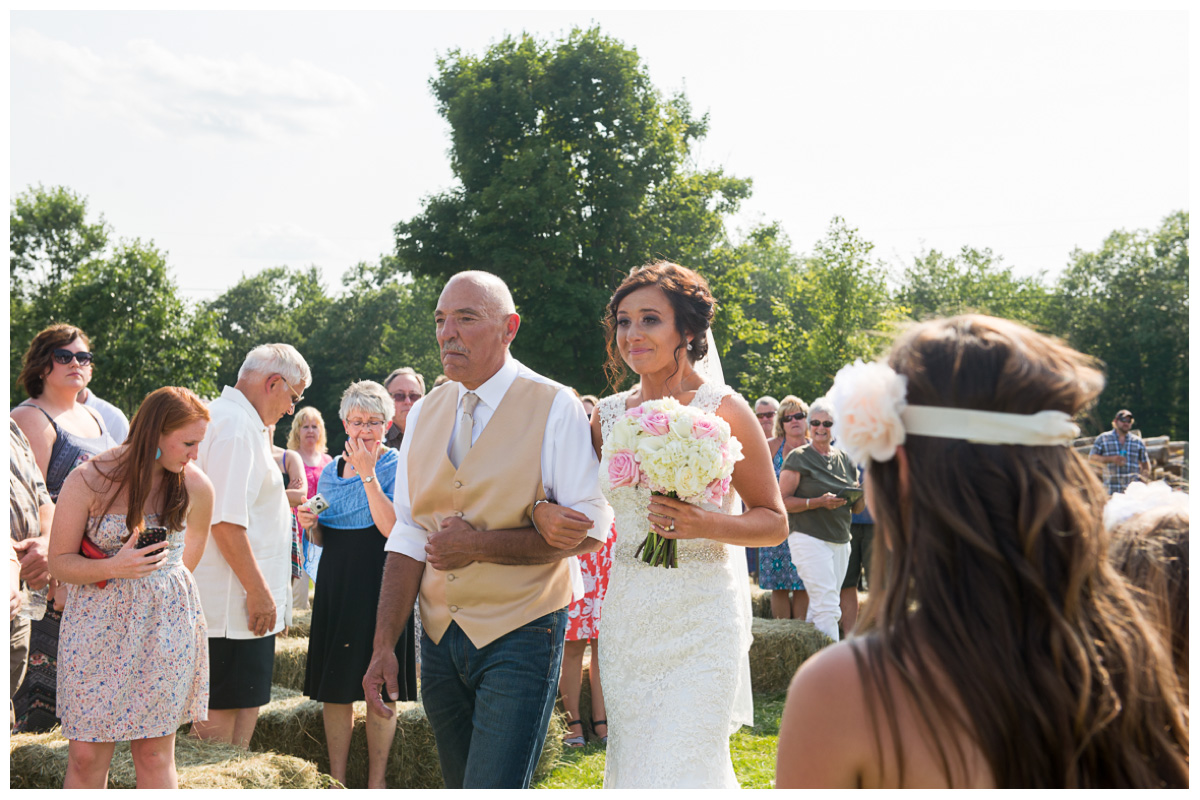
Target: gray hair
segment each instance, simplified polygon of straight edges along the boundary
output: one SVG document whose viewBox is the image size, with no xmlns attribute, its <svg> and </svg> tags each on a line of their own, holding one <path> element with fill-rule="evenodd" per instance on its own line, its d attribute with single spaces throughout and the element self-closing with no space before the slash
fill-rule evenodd
<svg viewBox="0 0 1200 800">
<path fill-rule="evenodd" d="M 250 374 L 264 375 L 279 374 L 290 384 L 304 383 L 306 387 L 311 387 L 312 375 L 309 366 L 297 350 L 289 344 L 273 343 L 258 346 L 251 350 L 247 355 L 238 372 L 238 381 Z"/>
<path fill-rule="evenodd" d="M 770 396 L 764 396 L 756 400 L 754 405 L 757 407 L 764 404 L 769 405 L 774 409 L 778 409 L 780 405 L 779 401 Z"/>
<path fill-rule="evenodd" d="M 821 413 L 827 414 L 832 419 L 834 419 L 833 406 L 826 396 L 822 396 L 813 401 L 810 405 L 809 410 L 809 416 Z"/>
<path fill-rule="evenodd" d="M 343 393 L 339 409 L 339 416 L 344 422 L 351 411 L 358 411 L 379 416 L 386 420 L 391 418 L 394 414 L 395 410 L 392 398 L 383 385 L 371 380 L 363 380 L 351 384 Z"/>
<path fill-rule="evenodd" d="M 401 375 L 408 375 L 413 376 L 420 386 L 422 394 L 425 392 L 425 381 L 422 375 L 418 373 L 411 367 L 402 367 L 394 370 L 387 376 L 382 385 L 386 388 L 397 377 Z"/>
<path fill-rule="evenodd" d="M 500 277 L 488 272 L 479 270 L 469 270 L 454 274 L 448 281 L 446 285 L 458 279 L 467 280 L 484 290 L 489 315 L 501 316 L 517 313 L 510 289 Z"/>
</svg>

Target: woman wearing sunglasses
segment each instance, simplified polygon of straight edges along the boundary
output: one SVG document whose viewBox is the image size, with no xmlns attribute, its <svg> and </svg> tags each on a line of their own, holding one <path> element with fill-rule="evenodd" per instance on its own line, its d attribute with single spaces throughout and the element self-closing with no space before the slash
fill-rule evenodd
<svg viewBox="0 0 1200 800">
<path fill-rule="evenodd" d="M 321 703 L 330 764 L 329 774 L 344 784 L 354 720 L 353 703 L 365 701 L 362 679 L 371 661 L 387 539 L 397 519 L 393 501 L 399 454 L 382 443 L 395 407 L 391 393 L 375 381 L 359 381 L 346 388 L 338 410 L 347 436 L 344 453 L 322 469 L 317 491 L 330 505 L 319 518 L 303 505 L 297 508 L 298 521 L 323 547 L 314 600 L 304 691 L 307 696 Z M 368 788 L 386 788 L 385 774 L 397 724 L 396 713 L 386 718 L 376 714 L 368 703 L 366 723 L 368 758 Z M 398 665 L 399 701 L 416 700 L 415 626 L 411 618 L 394 651 Z M 394 713 L 395 704 L 389 700 L 385 703 Z"/>
<path fill-rule="evenodd" d="M 52 499 L 56 501 L 68 474 L 78 465 L 117 444 L 99 414 L 77 401 L 77 396 L 91 378 L 93 360 L 87 335 L 73 325 L 60 324 L 51 326 L 38 333 L 25 354 L 19 380 L 30 398 L 11 410 L 11 418 L 26 436 Z M 55 582 L 51 580 L 47 596 L 47 610 L 43 619 L 32 622 L 29 668 L 24 682 L 13 698 L 17 731 L 45 731 L 56 725 L 56 658 L 62 596 L 54 603 Z M 26 554 L 40 550 L 41 559 L 46 559 L 47 546 L 27 549 Z"/>
<path fill-rule="evenodd" d="M 839 640 L 840 594 L 850 555 L 851 510 L 846 491 L 858 488 L 856 467 L 846 453 L 831 445 L 833 420 L 831 407 L 825 397 L 814 400 L 809 410 L 810 443 L 791 452 L 784 461 L 779 479 L 780 490 L 788 513 L 790 534 L 787 541 L 793 562 L 810 598 L 806 619 L 835 641 Z M 859 491 L 852 511 L 857 513 L 866 505 Z"/>
<path fill-rule="evenodd" d="M 808 606 L 808 595 L 792 561 L 789 547 L 786 541 L 776 547 L 758 547 L 759 570 L 758 579 L 760 588 L 772 591 L 770 600 L 772 617 L 776 619 L 805 619 Z M 808 443 L 808 406 L 799 396 L 787 395 L 780 404 L 774 420 L 773 437 L 768 442 L 777 481 L 785 460 L 792 451 Z"/>
</svg>

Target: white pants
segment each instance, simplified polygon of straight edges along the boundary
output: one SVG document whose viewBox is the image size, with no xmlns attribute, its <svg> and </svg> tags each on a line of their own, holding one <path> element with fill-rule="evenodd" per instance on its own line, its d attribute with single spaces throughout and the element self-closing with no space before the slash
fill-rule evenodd
<svg viewBox="0 0 1200 800">
<path fill-rule="evenodd" d="M 807 620 L 835 641 L 839 640 L 838 625 L 841 616 L 840 603 L 841 586 L 846 576 L 851 550 L 851 543 L 830 543 L 800 532 L 792 532 L 787 539 L 793 563 L 808 592 L 809 600 Z"/>
</svg>

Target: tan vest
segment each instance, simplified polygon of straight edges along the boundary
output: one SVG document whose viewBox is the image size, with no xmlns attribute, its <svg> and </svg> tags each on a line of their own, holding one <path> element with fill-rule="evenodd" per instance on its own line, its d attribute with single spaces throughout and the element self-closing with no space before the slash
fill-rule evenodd
<svg viewBox="0 0 1200 800">
<path fill-rule="evenodd" d="M 458 385 L 451 384 L 426 396 L 409 451 L 408 480 L 412 517 L 416 525 L 433 533 L 449 515 L 461 516 L 477 531 L 532 527 L 531 511 L 535 501 L 545 498 L 541 470 L 541 453 L 546 424 L 558 387 L 518 376 L 457 471 L 446 454 L 458 413 Z M 502 565 L 478 561 L 446 573 L 426 565 L 420 591 L 420 610 L 423 629 L 436 644 L 454 620 L 476 647 L 482 647 L 522 625 L 568 605 L 573 597 L 566 559 L 538 565 Z"/>
</svg>

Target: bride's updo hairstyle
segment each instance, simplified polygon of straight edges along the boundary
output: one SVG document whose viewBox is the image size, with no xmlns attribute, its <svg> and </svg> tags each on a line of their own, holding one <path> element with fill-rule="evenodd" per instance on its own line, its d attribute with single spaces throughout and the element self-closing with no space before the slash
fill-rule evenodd
<svg viewBox="0 0 1200 800">
<path fill-rule="evenodd" d="M 617 322 L 617 310 L 624 298 L 634 291 L 655 285 L 665 293 L 673 309 L 680 342 L 674 351 L 677 365 L 682 352 L 693 364 L 707 354 L 708 345 L 706 333 L 715 314 L 716 304 L 706 280 L 693 270 L 668 261 L 659 261 L 634 268 L 616 289 L 608 304 L 604 321 L 607 337 L 607 358 L 604 369 L 612 388 L 618 390 L 628 371 L 616 344 Z M 692 350 L 687 350 L 686 334 L 692 334 Z"/>
<path fill-rule="evenodd" d="M 873 559 L 870 598 L 860 618 L 861 645 L 855 650 L 880 748 L 881 718 L 889 726 L 903 783 L 903 757 L 893 693 L 902 686 L 936 746 L 948 782 L 966 771 L 962 741 L 973 741 L 983 753 L 998 787 L 1135 788 L 1188 786 L 1188 715 L 1168 648 L 1108 559 L 1108 536 L 1100 521 L 1106 493 L 1082 457 L 1066 446 L 986 445 L 959 439 L 909 434 L 903 444 L 909 471 L 902 487 L 898 457 L 870 463 L 868 492 L 886 557 Z M 1074 417 L 1093 403 L 1104 383 L 1094 361 L 1057 341 L 1006 320 L 968 315 L 916 324 L 895 342 L 887 363 L 907 380 L 907 404 L 1023 414 L 1056 409 Z"/>
</svg>

